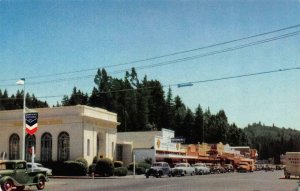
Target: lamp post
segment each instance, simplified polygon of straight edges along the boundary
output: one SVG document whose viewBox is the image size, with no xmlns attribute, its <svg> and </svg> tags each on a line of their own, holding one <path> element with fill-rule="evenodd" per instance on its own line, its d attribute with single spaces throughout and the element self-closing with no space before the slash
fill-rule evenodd
<svg viewBox="0 0 300 191">
<path fill-rule="evenodd" d="M 22 78 L 16 82 L 19 85 L 23 85 L 23 121 L 22 136 L 22 160 L 25 160 L 25 116 L 26 110 L 25 112 L 26 106 L 26 100 L 25 85 L 25 78 Z"/>
</svg>

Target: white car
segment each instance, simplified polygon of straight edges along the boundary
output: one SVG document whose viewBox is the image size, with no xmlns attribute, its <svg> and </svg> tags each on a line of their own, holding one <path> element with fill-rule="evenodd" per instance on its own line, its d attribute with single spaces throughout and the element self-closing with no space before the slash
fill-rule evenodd
<svg viewBox="0 0 300 191">
<path fill-rule="evenodd" d="M 46 171 L 47 175 L 50 176 L 52 175 L 52 169 L 47 168 L 42 165 L 43 164 L 37 163 L 27 163 L 27 168 L 28 170 L 32 169 L 35 170 L 37 169 L 42 171 Z"/>
<path fill-rule="evenodd" d="M 175 166 L 172 170 L 172 175 L 175 176 L 193 175 L 195 175 L 195 168 L 193 167 L 188 163 L 179 163 L 175 165 Z"/>
<path fill-rule="evenodd" d="M 196 174 L 201 175 L 205 174 L 209 174 L 210 172 L 210 168 L 208 167 L 203 163 L 196 163 L 193 165 L 195 168 L 195 170 Z"/>
</svg>

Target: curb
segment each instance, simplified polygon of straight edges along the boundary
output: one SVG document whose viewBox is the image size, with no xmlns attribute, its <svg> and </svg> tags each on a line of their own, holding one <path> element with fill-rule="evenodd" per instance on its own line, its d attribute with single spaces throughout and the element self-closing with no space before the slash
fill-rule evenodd
<svg viewBox="0 0 300 191">
<path fill-rule="evenodd" d="M 87 176 L 49 176 L 49 179 L 135 179 L 145 177 L 144 175 L 134 175 L 136 176 L 130 175 L 126 175 L 128 176 L 117 176 L 105 177 L 101 177 L 95 176 L 97 177 Z"/>
</svg>

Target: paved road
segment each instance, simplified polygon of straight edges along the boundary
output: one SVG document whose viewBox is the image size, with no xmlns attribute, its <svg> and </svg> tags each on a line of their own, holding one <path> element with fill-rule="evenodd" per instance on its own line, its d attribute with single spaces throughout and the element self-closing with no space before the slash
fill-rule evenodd
<svg viewBox="0 0 300 191">
<path fill-rule="evenodd" d="M 166 177 L 162 178 L 151 178 L 147 179 L 143 176 L 136 176 L 135 179 L 130 177 L 102 179 L 51 179 L 47 185 L 45 190 L 50 191 L 64 191 L 68 190 L 75 191 L 99 191 L 103 190 L 108 191 L 297 191 L 299 179 L 281 179 L 283 173 L 282 171 L 268 172 L 259 171 L 261 172 L 247 173 L 240 173 L 220 174 L 201 176 L 174 177 L 170 178 Z M 31 190 L 35 190 L 32 187 Z"/>
</svg>

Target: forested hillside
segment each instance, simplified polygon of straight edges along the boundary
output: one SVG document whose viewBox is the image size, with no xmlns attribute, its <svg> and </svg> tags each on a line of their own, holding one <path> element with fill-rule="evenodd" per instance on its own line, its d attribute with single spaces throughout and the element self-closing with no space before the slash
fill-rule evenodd
<svg viewBox="0 0 300 191">
<path fill-rule="evenodd" d="M 252 125 L 248 125 L 244 130 L 248 139 L 250 146 L 257 149 L 259 153 L 259 159 L 265 159 L 274 158 L 275 162 L 278 163 L 280 162 L 280 155 L 288 151 L 300 151 L 300 132 L 296 130 L 288 128 L 289 129 L 283 128 L 279 128 L 274 126 L 266 126 L 259 123 L 253 123 Z"/>
</svg>

